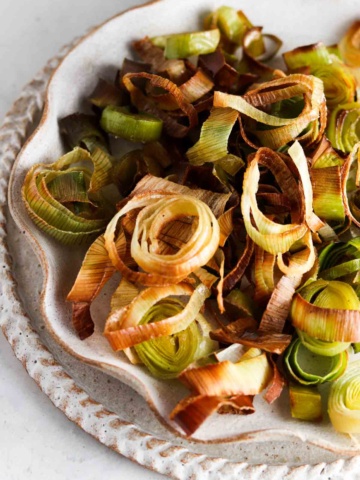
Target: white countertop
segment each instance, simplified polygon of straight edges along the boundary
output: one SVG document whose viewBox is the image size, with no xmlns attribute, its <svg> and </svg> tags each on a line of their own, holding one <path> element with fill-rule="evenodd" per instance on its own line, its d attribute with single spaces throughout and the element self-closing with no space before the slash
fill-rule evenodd
<svg viewBox="0 0 360 480">
<path fill-rule="evenodd" d="M 37 386 L 14 355 L 0 330 L 0 480 L 96 480 L 100 479 L 113 480 L 125 479 L 160 480 L 163 476 L 146 470 L 112 451 L 99 443 L 67 419 L 63 413 L 56 409 L 48 398 Z M 1 0 L 0 37 L 1 78 L 0 87 L 0 116 L 2 120 L 23 87 L 43 67 L 47 60 L 57 54 L 62 46 L 70 42 L 75 37 L 83 34 L 88 28 L 125 9 L 145 2 L 140 0 L 55 0 L 51 2 L 47 0 Z"/>
</svg>

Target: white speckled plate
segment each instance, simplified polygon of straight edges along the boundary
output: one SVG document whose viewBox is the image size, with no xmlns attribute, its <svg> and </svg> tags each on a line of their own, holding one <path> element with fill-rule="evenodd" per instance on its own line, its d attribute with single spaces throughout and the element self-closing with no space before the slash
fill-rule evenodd
<svg viewBox="0 0 360 480">
<path fill-rule="evenodd" d="M 122 355 L 114 355 L 101 334 L 106 294 L 97 303 L 97 322 L 95 334 L 82 343 L 71 330 L 69 306 L 64 301 L 81 261 L 82 251 L 60 246 L 37 230 L 27 216 L 20 198 L 20 188 L 26 172 L 31 165 L 40 161 L 52 161 L 64 152 L 57 126 L 57 119 L 84 107 L 84 98 L 92 91 L 100 74 L 111 79 L 124 56 L 129 55 L 128 43 L 139 36 L 196 29 L 201 15 L 225 2 L 214 0 L 182 1 L 164 0 L 125 13 L 110 20 L 84 37 L 65 58 L 53 76 L 47 92 L 45 112 L 39 126 L 16 160 L 10 181 L 9 200 L 12 215 L 25 238 L 7 216 L 7 228 L 14 259 L 13 266 L 9 261 L 5 231 L 1 232 L 1 253 L 4 257 L 6 279 L 1 283 L 2 327 L 32 375 L 55 403 L 87 431 L 106 444 L 150 467 L 178 478 L 236 478 L 240 472 L 251 478 L 295 478 L 301 472 L 309 478 L 319 478 L 332 472 L 351 471 L 360 463 L 358 457 L 345 461 L 338 458 L 359 452 L 360 448 L 354 439 L 335 433 L 327 419 L 320 424 L 312 425 L 290 419 L 286 394 L 271 407 L 258 398 L 256 414 L 251 416 L 213 416 L 197 433 L 196 441 L 185 440 L 167 419 L 168 413 L 186 392 L 177 382 L 165 383 L 152 379 L 143 369 L 129 364 Z M 227 0 L 226 4 L 242 8 L 255 24 L 264 25 L 266 31 L 279 35 L 285 42 L 285 49 L 322 39 L 325 43 L 334 43 L 355 16 L 356 1 L 341 0 L 341 20 L 338 16 L 339 0 L 241 1 Z M 25 129 L 33 128 L 42 103 L 41 93 L 49 73 L 49 67 L 24 93 L 2 129 L 3 164 L 1 188 L 3 216 L 7 214 L 4 194 L 11 164 L 26 134 Z M 33 273 L 38 264 L 28 245 L 28 240 L 39 259 L 44 273 L 43 287 Z M 134 388 L 147 402 L 156 416 L 133 391 L 115 379 L 119 379 Z M 85 394 L 79 385 L 115 414 L 111 414 Z M 63 388 L 59 400 L 55 399 L 54 386 L 60 382 Z M 69 373 L 70 377 L 55 363 L 52 354 Z M 29 365 L 29 357 L 39 358 L 39 363 Z M 28 328 L 30 323 L 38 330 L 40 337 Z M 17 277 L 19 285 L 16 291 L 12 275 Z M 45 351 L 41 343 L 48 345 L 51 353 Z M 100 371 L 88 367 L 95 365 Z"/>
</svg>

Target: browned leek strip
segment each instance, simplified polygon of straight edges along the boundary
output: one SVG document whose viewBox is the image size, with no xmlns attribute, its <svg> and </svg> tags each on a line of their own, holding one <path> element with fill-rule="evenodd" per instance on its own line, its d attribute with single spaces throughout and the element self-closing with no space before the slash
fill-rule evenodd
<svg viewBox="0 0 360 480">
<path fill-rule="evenodd" d="M 229 273 L 225 276 L 223 284 L 223 291 L 228 292 L 233 289 L 236 284 L 240 281 L 244 274 L 246 269 L 251 262 L 252 256 L 254 249 L 254 243 L 248 235 L 246 238 L 246 243 L 245 248 L 242 254 L 238 260 L 236 264 Z"/>
<path fill-rule="evenodd" d="M 122 80 L 125 87 L 130 93 L 132 104 L 138 108 L 138 110 L 151 114 L 163 121 L 163 126 L 166 132 L 171 136 L 178 138 L 182 138 L 188 133 L 190 129 L 197 125 L 198 121 L 197 113 L 192 104 L 188 102 L 179 87 L 171 81 L 158 75 L 141 72 L 143 73 L 125 74 Z M 132 82 L 136 79 L 144 79 L 148 80 L 151 86 L 155 88 L 158 87 L 166 91 L 172 96 L 178 107 L 189 120 L 189 125 L 187 126 L 181 124 L 171 117 L 165 112 L 156 106 L 155 99 L 147 95 Z"/>
<path fill-rule="evenodd" d="M 244 177 L 243 192 L 241 202 L 241 209 L 243 216 L 245 227 L 248 234 L 254 242 L 265 250 L 272 254 L 286 253 L 293 244 L 304 236 L 308 228 L 304 221 L 304 198 L 301 194 L 297 183 L 292 173 L 286 165 L 283 159 L 276 153 L 266 148 L 262 148 L 257 151 L 255 155 L 249 163 Z M 292 223 L 284 225 L 274 222 L 265 216 L 260 210 L 258 206 L 256 197 L 260 176 L 259 165 L 263 165 L 269 168 L 274 175 L 281 188 L 284 186 L 283 192 L 288 196 L 293 205 L 291 215 Z"/>
<path fill-rule="evenodd" d="M 255 332 L 258 323 L 252 318 L 249 318 L 241 318 L 239 322 L 243 323 L 246 319 L 246 323 L 240 328 L 235 327 L 235 329 L 231 323 L 225 330 L 219 329 L 211 332 L 209 336 L 213 339 L 223 343 L 238 343 L 245 346 L 259 348 L 266 352 L 280 354 L 286 349 L 291 342 L 292 336 L 288 334 L 278 333 L 269 333 Z M 238 321 L 232 323 L 237 324 Z"/>
<path fill-rule="evenodd" d="M 348 297 L 348 305 L 344 305 L 344 309 L 336 308 L 326 308 L 315 305 L 304 299 L 300 292 L 295 295 L 291 306 L 290 315 L 293 325 L 313 337 L 322 340 L 334 342 L 359 342 L 360 338 L 360 310 L 358 306 L 358 301 L 354 304 L 356 295 L 351 286 L 342 282 L 332 281 L 333 282 L 318 281 L 320 287 L 325 288 L 328 284 L 335 286 L 332 288 L 337 288 L 337 284 L 342 287 L 344 300 Z M 350 299 L 349 293 L 351 293 L 350 288 L 353 292 Z"/>
<path fill-rule="evenodd" d="M 216 210 L 220 215 L 229 196 L 201 190 L 193 190 L 162 179 L 156 186 L 161 190 L 149 190 L 149 185 L 153 184 L 151 177 L 145 177 L 134 192 L 135 196 L 118 212 L 108 225 L 105 235 L 105 244 L 114 266 L 130 281 L 134 283 L 139 282 L 143 285 L 166 285 L 180 282 L 211 259 L 218 247 L 220 239 L 220 229 L 214 214 L 204 201 L 211 205 L 217 199 L 221 199 L 222 208 L 217 201 Z M 132 233 L 131 248 L 131 254 L 139 266 L 143 268 L 144 272 L 136 272 L 127 267 L 118 251 L 115 240 L 121 236 L 126 241 L 121 229 L 118 233 L 121 218 L 130 212 L 139 210 Z M 173 250 L 164 249 L 162 233 L 167 226 L 182 219 L 189 221 L 182 224 L 184 237 L 168 239 Z M 154 179 L 156 184 L 159 179 Z"/>
<path fill-rule="evenodd" d="M 133 196 L 155 191 L 186 195 L 191 195 L 205 203 L 210 207 L 216 218 L 218 218 L 224 213 L 226 205 L 232 195 L 229 193 L 218 193 L 214 191 L 202 189 L 191 189 L 183 185 L 178 184 L 165 179 L 159 178 L 149 175 L 147 175 L 138 182 L 131 195 Z"/>
<path fill-rule="evenodd" d="M 255 300 L 261 304 L 266 304 L 270 297 L 275 287 L 274 278 L 274 269 L 276 262 L 276 256 L 267 252 L 259 246 L 255 246 L 255 269 L 254 273 L 255 287 L 255 291 L 254 296 Z"/>
<path fill-rule="evenodd" d="M 235 363 L 228 361 L 187 370 L 182 373 L 179 378 L 190 390 L 196 394 L 211 396 L 252 395 L 259 393 L 268 386 L 273 374 L 268 359 L 264 353 L 253 358 Z"/>
<path fill-rule="evenodd" d="M 313 193 L 311 181 L 306 157 L 304 152 L 299 142 L 295 141 L 293 145 L 289 148 L 288 153 L 292 159 L 298 171 L 304 193 L 305 199 L 305 218 L 307 223 L 309 227 L 314 233 L 324 226 L 323 222 L 314 214 L 313 209 Z"/>
<path fill-rule="evenodd" d="M 148 72 L 152 69 L 152 70 L 169 78 L 177 83 L 181 83 L 187 79 L 187 68 L 183 59 L 173 59 L 169 60 L 165 58 L 164 51 L 161 47 L 155 46 L 149 37 L 142 38 L 144 39 L 133 42 L 132 46 L 135 51 L 144 62 L 147 62 L 142 69 L 132 70 L 131 73 L 135 71 L 142 72 Z M 125 71 L 124 74 L 129 73 L 129 71 Z M 150 68 L 146 68 L 148 63 Z"/>
<path fill-rule="evenodd" d="M 94 325 L 90 311 L 91 304 L 114 273 L 115 269 L 112 264 L 105 246 L 104 235 L 100 235 L 89 248 L 86 254 L 81 267 L 74 284 L 66 299 L 73 303 L 73 309 L 72 320 L 75 329 L 81 339 L 85 339 L 93 333 Z M 126 258 L 126 251 L 124 250 L 120 253 Z M 117 244 L 119 249 L 125 246 Z"/>
<path fill-rule="evenodd" d="M 272 364 L 273 372 L 274 372 L 272 380 L 263 398 L 270 404 L 277 400 L 281 394 L 285 385 L 285 380 L 283 376 L 277 367 L 276 363 L 273 358 L 273 356 L 270 356 L 270 360 Z"/>
<path fill-rule="evenodd" d="M 270 298 L 260 323 L 258 333 L 281 333 L 283 329 L 290 310 L 292 299 L 296 289 L 300 285 L 302 278 L 302 274 L 289 277 L 285 275 L 281 277 L 274 290 Z"/>
<path fill-rule="evenodd" d="M 199 285 L 194 291 L 188 284 L 180 284 L 164 287 L 152 287 L 142 291 L 128 306 L 113 312 L 107 319 L 104 334 L 114 350 L 122 350 L 154 338 L 170 335 L 181 331 L 187 328 L 196 317 L 210 292 L 204 285 Z M 173 295 L 181 296 L 184 295 L 190 296 L 190 300 L 181 312 L 171 317 L 158 321 L 150 323 L 140 324 L 142 319 L 149 309 L 162 299 Z"/>
<path fill-rule="evenodd" d="M 214 92 L 214 107 L 230 107 L 262 124 L 273 127 L 272 129 L 252 131 L 263 144 L 273 149 L 277 149 L 298 138 L 305 140 L 306 144 L 316 143 L 321 137 L 324 131 L 326 123 L 326 110 L 322 83 L 318 78 L 295 73 L 286 77 L 263 83 L 260 87 L 249 91 L 244 97 L 226 94 L 221 92 Z M 257 107 L 263 107 L 300 94 L 304 95 L 305 100 L 303 110 L 297 118 L 280 118 L 265 112 Z M 309 133 L 299 136 L 310 123 L 314 121 L 314 126 Z M 320 124 L 315 129 L 316 123 Z"/>
<path fill-rule="evenodd" d="M 316 257 L 315 247 L 314 247 L 310 230 L 308 230 L 302 239 L 297 242 L 297 250 L 289 255 L 286 263 L 285 263 L 283 254 L 278 254 L 277 259 L 277 264 L 282 273 L 288 276 L 298 276 L 303 274 L 309 271 L 313 267 Z"/>
<path fill-rule="evenodd" d="M 200 99 L 209 92 L 213 89 L 214 85 L 213 81 L 199 68 L 192 77 L 183 84 L 179 86 L 179 89 L 183 95 L 185 101 L 189 103 L 193 103 Z M 169 94 L 164 94 L 154 95 L 154 100 L 156 100 L 156 104 L 160 107 L 165 110 L 176 110 L 178 106 L 172 95 L 168 93 Z"/>
<path fill-rule="evenodd" d="M 180 425 L 187 435 L 191 435 L 203 424 L 206 419 L 221 408 L 226 408 L 226 412 L 232 411 L 231 412 L 243 414 L 250 414 L 255 412 L 255 408 L 253 406 L 253 397 L 248 395 L 239 395 L 230 397 L 222 396 L 209 396 L 200 395 L 196 396 L 191 396 L 181 400 L 171 413 L 170 418 Z"/>
</svg>

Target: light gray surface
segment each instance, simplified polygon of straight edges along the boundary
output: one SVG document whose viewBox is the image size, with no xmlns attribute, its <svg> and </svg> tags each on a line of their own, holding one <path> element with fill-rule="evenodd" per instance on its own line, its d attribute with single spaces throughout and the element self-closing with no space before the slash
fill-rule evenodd
<svg viewBox="0 0 360 480">
<path fill-rule="evenodd" d="M 0 332 L 0 423 L 1 479 L 12 480 L 65 480 L 69 479 L 86 480 L 129 478 L 147 480 L 157 480 L 165 477 L 158 474 L 150 472 L 115 453 L 100 444 L 67 419 L 38 388 L 15 357 L 10 347 Z M 47 0 L 34 0 L 27 2 L 20 0 L 2 0 L 0 20 L 0 53 L 2 72 L 0 88 L 0 117 L 1 121 L 25 84 L 43 67 L 47 60 L 57 54 L 62 45 L 70 42 L 75 36 L 82 35 L 87 29 L 124 9 L 145 2 L 137 0 L 94 0 L 90 2 L 82 0 L 66 0 L 51 2 Z"/>
</svg>

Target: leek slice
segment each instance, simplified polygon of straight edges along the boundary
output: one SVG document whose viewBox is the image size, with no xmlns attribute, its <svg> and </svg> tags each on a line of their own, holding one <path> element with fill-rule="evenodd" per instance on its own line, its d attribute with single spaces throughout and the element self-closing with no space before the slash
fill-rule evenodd
<svg viewBox="0 0 360 480">
<path fill-rule="evenodd" d="M 194 165 L 201 165 L 207 162 L 213 162 L 221 165 L 223 169 L 233 176 L 244 166 L 243 160 L 239 157 L 234 155 L 230 155 L 228 151 L 228 142 L 230 134 L 238 117 L 238 113 L 234 110 L 230 108 L 213 108 L 207 120 L 202 125 L 199 141 L 192 147 L 188 150 L 186 154 L 190 162 Z"/>
<path fill-rule="evenodd" d="M 301 330 L 297 329 L 297 333 L 303 345 L 310 351 L 318 355 L 327 356 L 334 356 L 348 349 L 351 344 L 350 342 L 328 342 L 313 338 Z"/>
<path fill-rule="evenodd" d="M 220 33 L 219 29 L 211 29 L 213 30 L 175 34 L 159 37 L 152 38 L 154 45 L 164 47 L 165 49 L 165 57 L 168 59 L 174 59 L 185 58 L 196 55 L 202 55 L 211 53 L 215 51 L 220 41 Z"/>
<path fill-rule="evenodd" d="M 295 71 L 301 68 L 306 66 L 315 67 L 319 65 L 328 65 L 332 63 L 332 60 L 329 52 L 326 46 L 322 42 L 318 42 L 317 44 L 308 45 L 299 47 L 295 49 L 284 53 L 283 56 L 285 62 L 287 66 L 290 71 Z"/>
<path fill-rule="evenodd" d="M 245 141 L 253 148 L 259 148 L 250 141 L 246 134 L 246 130 L 255 135 L 263 145 L 275 150 L 281 148 L 289 142 L 298 139 L 307 144 L 315 143 L 320 139 L 325 128 L 326 120 L 325 100 L 323 92 L 323 83 L 317 77 L 298 74 L 294 74 L 266 82 L 248 91 L 244 96 L 232 95 L 218 91 L 214 92 L 214 107 L 228 107 L 233 108 L 248 118 L 256 121 L 258 126 L 254 129 L 253 122 L 245 123 L 241 131 Z M 304 108 L 296 118 L 277 117 L 264 111 L 264 107 L 282 100 L 286 100 L 304 95 Z"/>
<path fill-rule="evenodd" d="M 188 369 L 181 374 L 179 378 L 190 390 L 196 394 L 209 396 L 236 395 L 253 395 L 261 392 L 269 383 L 273 374 L 270 364 L 264 352 L 259 355 L 245 359 L 236 363 L 226 361 L 216 364 L 211 364 L 203 367 Z"/>
<path fill-rule="evenodd" d="M 333 147 L 338 149 L 348 154 L 360 140 L 360 102 L 352 102 L 339 105 L 331 112 L 327 127 L 327 135 Z"/>
<path fill-rule="evenodd" d="M 314 388 L 296 385 L 290 385 L 289 390 L 291 414 L 292 417 L 301 420 L 318 422 L 316 421 L 321 421 L 322 417 L 322 406 L 320 393 Z"/>
<path fill-rule="evenodd" d="M 332 424 L 337 431 L 344 433 L 360 433 L 360 361 L 355 361 L 350 363 L 344 374 L 332 384 L 328 402 L 328 411 Z"/>
<path fill-rule="evenodd" d="M 360 236 L 347 242 L 335 242 L 330 244 L 322 250 L 319 256 L 319 268 L 320 266 L 319 276 L 326 280 L 334 280 L 352 274 L 356 274 L 360 268 Z"/>
<path fill-rule="evenodd" d="M 300 339 L 295 339 L 288 348 L 285 354 L 284 361 L 288 372 L 294 380 L 303 385 L 315 385 L 334 380 L 344 373 L 347 365 L 348 357 L 346 350 L 334 356 L 325 356 L 316 354 L 307 349 L 303 344 Z"/>
<path fill-rule="evenodd" d="M 135 113 L 130 113 L 125 107 L 108 106 L 103 110 L 100 123 L 102 128 L 107 132 L 118 137 L 134 142 L 149 142 L 158 140 L 161 135 L 163 122 L 157 118 L 151 115 Z"/>
<path fill-rule="evenodd" d="M 140 359 L 154 376 L 158 378 L 167 379 L 174 378 L 191 363 L 195 360 L 196 353 L 200 342 L 200 334 L 195 322 L 192 322 L 186 329 L 174 334 L 170 336 L 166 336 L 146 341 L 134 346 L 136 352 Z M 179 314 L 185 306 L 179 302 L 168 300 L 157 304 L 150 308 L 141 320 L 140 325 L 163 320 L 163 319 Z"/>
<path fill-rule="evenodd" d="M 297 48 L 284 54 L 284 59 L 290 71 L 296 71 L 301 68 L 308 67 L 311 74 L 319 78 L 323 81 L 325 94 L 327 101 L 327 106 L 332 109 L 343 103 L 354 101 L 355 97 L 356 85 L 354 77 L 351 72 L 337 57 L 333 57 L 329 52 L 327 48 L 323 43 L 319 42 L 318 44 L 311 45 Z"/>
<path fill-rule="evenodd" d="M 94 155 L 90 155 L 88 151 L 80 148 L 76 148 L 51 164 L 35 164 L 26 175 L 22 189 L 22 197 L 29 215 L 38 227 L 57 240 L 67 245 L 85 243 L 102 233 L 113 211 L 108 202 L 99 190 L 105 185 L 111 183 L 112 163 L 104 152 L 96 150 Z M 87 166 L 93 166 L 92 170 Z"/>
<path fill-rule="evenodd" d="M 360 301 L 354 289 L 349 284 L 338 281 L 333 281 L 317 280 L 302 288 L 299 293 L 295 294 L 290 311 L 290 317 L 294 326 L 315 338 L 326 341 L 335 342 L 356 342 L 360 341 Z"/>
</svg>

